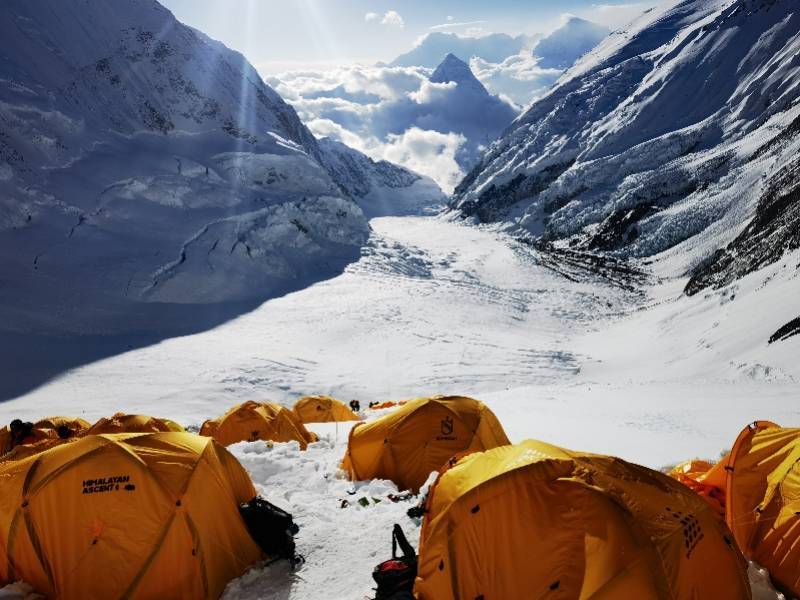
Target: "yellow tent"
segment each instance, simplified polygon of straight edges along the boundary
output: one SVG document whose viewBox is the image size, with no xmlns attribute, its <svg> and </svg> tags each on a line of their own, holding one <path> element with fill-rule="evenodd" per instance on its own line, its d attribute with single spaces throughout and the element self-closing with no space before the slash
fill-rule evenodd
<svg viewBox="0 0 800 600">
<path fill-rule="evenodd" d="M 703 598 L 746 600 L 752 597 L 744 560 L 725 524 L 708 504 L 679 483 L 662 474 L 615 458 L 568 451 L 535 440 L 464 456 L 440 476 L 429 494 L 420 542 L 418 576 L 414 590 L 419 600 L 562 598 L 581 600 L 693 600 Z"/>
<path fill-rule="evenodd" d="M 416 399 L 372 422 L 356 424 L 350 432 L 347 452 L 341 467 L 347 471 L 351 480 L 362 480 L 378 478 L 390 479 L 401 489 L 407 489 L 417 492 L 431 473 L 439 469 L 456 454 L 471 451 L 481 451 L 510 443 L 501 425 L 492 411 L 481 402 L 467 397 L 451 396 Z"/>
<path fill-rule="evenodd" d="M 89 423 L 82 419 L 73 417 L 49 417 L 35 422 L 30 433 L 22 444 L 14 445 L 9 425 L 0 429 L 0 456 L 8 458 L 7 454 L 14 449 L 16 457 L 21 453 L 26 455 L 40 451 L 43 447 L 41 443 L 45 441 L 50 441 L 48 447 L 56 445 L 56 441 L 74 437 L 83 434 L 89 427 Z M 31 446 L 38 449 L 27 448 Z M 21 450 L 24 446 L 25 450 Z"/>
<path fill-rule="evenodd" d="M 307 430 L 292 411 L 278 404 L 247 401 L 231 409 L 220 418 L 206 421 L 200 429 L 200 434 L 212 437 L 225 446 L 244 441 L 269 440 L 277 442 L 299 441 L 301 449 L 306 450 L 307 444 L 317 440 L 316 436 Z"/>
<path fill-rule="evenodd" d="M 145 433 L 168 432 L 181 432 L 185 429 L 170 419 L 157 418 L 145 415 L 116 413 L 111 418 L 102 418 L 93 425 L 89 430 L 84 433 L 87 435 L 95 435 L 113 433 Z"/>
<path fill-rule="evenodd" d="M 251 500 L 256 494 L 249 477 L 233 456 L 212 440 L 191 434 L 170 432 L 150 434 L 114 434 L 84 437 L 23 460 L 0 463 L 0 583 L 24 580 L 47 597 L 65 600 L 90 598 L 175 599 L 218 598 L 229 580 L 238 576 L 263 555 L 250 536 L 238 510 L 239 504 Z"/>
<path fill-rule="evenodd" d="M 773 422 L 759 421 L 744 429 L 737 439 L 726 465 L 727 478 L 726 487 L 727 506 L 726 519 L 742 552 L 748 557 L 767 569 L 774 583 L 794 596 L 800 596 L 800 429 L 781 428 Z"/>
<path fill-rule="evenodd" d="M 307 396 L 297 401 L 293 409 L 299 420 L 304 424 L 311 423 L 336 422 L 357 421 L 362 420 L 352 410 L 339 400 L 326 396 Z"/>
<path fill-rule="evenodd" d="M 55 437 L 74 437 L 80 435 L 85 432 L 90 428 L 90 424 L 84 419 L 77 417 L 71 417 L 57 416 L 55 417 L 48 417 L 40 420 L 34 423 L 34 428 L 41 429 L 49 429 L 55 432 Z M 59 430 L 68 434 L 63 436 L 59 432 Z"/>
</svg>

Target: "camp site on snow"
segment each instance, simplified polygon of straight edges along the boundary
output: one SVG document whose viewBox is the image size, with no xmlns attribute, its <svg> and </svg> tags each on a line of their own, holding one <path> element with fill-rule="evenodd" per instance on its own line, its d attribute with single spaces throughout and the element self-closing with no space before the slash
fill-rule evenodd
<svg viewBox="0 0 800 600">
<path fill-rule="evenodd" d="M 294 444 L 309 451 L 319 439 L 300 422 L 347 422 L 352 426 L 336 477 L 356 481 L 388 479 L 404 494 L 388 496 L 385 501 L 405 504 L 409 516 L 384 531 L 388 558 L 377 565 L 361 565 L 372 570 L 377 600 L 438 600 L 538 598 L 692 600 L 700 598 L 751 599 L 748 560 L 767 568 L 775 585 L 788 596 L 800 594 L 800 431 L 763 421 L 748 425 L 719 463 L 691 460 L 663 473 L 612 457 L 560 448 L 541 441 L 510 442 L 496 416 L 482 402 L 463 396 L 439 396 L 392 403 L 379 415 L 356 415 L 342 402 L 328 397 L 308 397 L 295 410 L 264 402 L 246 402 L 205 423 L 196 435 L 170 419 L 141 415 L 116 414 L 91 424 L 79 418 L 47 417 L 34 423 L 16 422 L 0 430 L 3 447 L 0 474 L 0 583 L 23 582 L 44 598 L 218 598 L 234 579 L 251 569 L 283 561 L 289 569 L 275 577 L 290 577 L 293 569 L 304 569 L 303 520 L 295 520 L 266 489 L 256 489 L 247 470 L 224 446 L 240 443 Z M 420 536 L 409 543 L 405 530 Z"/>
<path fill-rule="evenodd" d="M 0 0 L 0 600 L 800 600 L 800 0 Z"/>
</svg>

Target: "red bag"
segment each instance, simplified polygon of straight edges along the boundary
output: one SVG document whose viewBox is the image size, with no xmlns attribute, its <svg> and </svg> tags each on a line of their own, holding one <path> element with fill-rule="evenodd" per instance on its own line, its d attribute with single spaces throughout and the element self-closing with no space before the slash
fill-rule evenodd
<svg viewBox="0 0 800 600">
<path fill-rule="evenodd" d="M 413 599 L 412 593 L 417 571 L 417 557 L 412 546 L 408 542 L 400 526 L 396 523 L 393 528 L 392 547 L 392 559 L 382 562 L 374 568 L 372 576 L 377 585 L 375 600 L 399 600 L 403 598 Z M 401 557 L 397 556 L 398 544 L 403 553 Z"/>
</svg>

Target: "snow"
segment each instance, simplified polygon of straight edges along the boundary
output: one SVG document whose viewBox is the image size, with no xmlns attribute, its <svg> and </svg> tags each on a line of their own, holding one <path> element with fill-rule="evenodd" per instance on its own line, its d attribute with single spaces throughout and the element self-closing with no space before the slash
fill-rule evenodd
<svg viewBox="0 0 800 600">
<path fill-rule="evenodd" d="M 333 140 L 318 141 L 241 56 L 177 22 L 152 0 L 130 0 L 119 15 L 98 0 L 53 2 L 52 19 L 33 20 L 41 2 L 12 0 L 13 18 L 0 22 L 0 29 L 19 51 L 0 57 L 0 117 L 7 124 L 0 141 L 0 295 L 0 364 L 9 365 L 0 381 L 0 423 L 66 413 L 92 420 L 118 411 L 153 414 L 193 427 L 248 398 L 291 404 L 303 394 L 325 394 L 368 402 L 456 393 L 482 399 L 496 413 L 512 441 L 534 438 L 659 468 L 693 457 L 715 458 L 730 446 L 743 425 L 760 418 L 795 426 L 799 421 L 800 335 L 769 344 L 771 334 L 798 316 L 800 251 L 789 249 L 775 261 L 729 283 L 685 296 L 686 275 L 738 235 L 752 216 L 763 188 L 797 155 L 800 137 L 753 156 L 797 117 L 797 23 L 780 2 L 765 10 L 765 0 L 700 0 L 666 3 L 591 51 L 489 151 L 481 170 L 459 190 L 461 207 L 520 175 L 543 175 L 540 202 L 500 208 L 500 224 L 488 226 L 432 214 L 444 199 L 433 180 L 365 156 Z M 322 438 L 303 453 L 296 444 L 240 443 L 232 448 L 264 496 L 292 512 L 301 528 L 297 546 L 307 563 L 294 573 L 285 565 L 259 566 L 231 584 L 225 597 L 281 599 L 368 597 L 372 567 L 389 556 L 391 524 L 399 522 L 415 542 L 419 526 L 404 514 L 414 500 L 391 501 L 395 486 L 386 481 L 347 482 L 339 469 L 350 424 L 311 426 Z M 551 247 L 529 243 L 534 236 L 591 236 L 609 214 L 629 211 L 643 203 L 658 204 L 620 255 L 632 257 L 628 281 L 614 276 L 616 263 L 597 264 L 560 241 Z M 449 56 L 440 72 L 404 102 L 452 94 L 452 78 L 488 95 L 463 62 Z M 750 566 L 756 600 L 779 599 L 761 568 Z M 349 87 L 331 91 L 339 102 L 369 102 Z M 685 103 L 698 80 L 707 102 Z M 0 591 L 0 597 L 27 597 L 22 585 Z M 83 14 L 92 36 L 73 36 Z M 425 140 L 409 136 L 407 147 L 426 148 Z M 123 19 L 139 23 L 119 38 Z"/>
<path fill-rule="evenodd" d="M 371 220 L 372 235 L 360 259 L 337 277 L 265 303 L 249 313 L 209 331 L 168 340 L 77 368 L 20 397 L 0 404 L 0 421 L 59 413 L 78 414 L 90 420 L 117 411 L 155 413 L 193 427 L 244 399 L 268 399 L 288 404 L 307 393 L 324 393 L 363 403 L 441 393 L 467 394 L 485 401 L 499 417 L 512 441 L 535 438 L 577 449 L 613 454 L 657 469 L 693 457 L 715 458 L 731 445 L 742 426 L 759 417 L 791 425 L 800 421 L 796 395 L 800 366 L 796 360 L 800 336 L 768 346 L 765 340 L 793 309 L 782 298 L 797 296 L 798 276 L 779 265 L 718 292 L 686 298 L 680 294 L 681 281 L 667 279 L 644 292 L 616 287 L 593 274 L 570 272 L 571 280 L 552 270 L 539 252 L 493 229 L 468 226 L 435 217 L 385 217 Z M 293 513 L 301 527 L 297 546 L 308 562 L 294 573 L 284 564 L 255 569 L 230 585 L 226 598 L 313 598 L 323 589 L 330 598 L 369 597 L 372 566 L 389 557 L 391 524 L 400 522 L 415 541 L 419 529 L 404 513 L 412 502 L 391 503 L 388 494 L 397 492 L 389 482 L 347 483 L 337 468 L 346 448 L 348 424 L 311 426 L 323 439 L 303 453 L 294 444 L 238 444 L 233 449 L 265 496 Z M 362 508 L 356 501 L 362 497 L 381 499 Z M 800 260 L 797 254 L 787 257 L 787 265 Z M 778 597 L 761 591 L 761 599 Z"/>
<path fill-rule="evenodd" d="M 700 233 L 709 232 L 708 242 L 685 253 L 698 264 L 733 239 L 752 215 L 764 186 L 761 177 L 771 178 L 796 156 L 798 139 L 769 147 L 759 156 L 756 151 L 788 127 L 800 113 L 796 103 L 797 91 L 798 16 L 792 3 L 759 0 L 693 1 L 663 3 L 623 30 L 614 33 L 572 67 L 549 93 L 533 104 L 485 154 L 481 163 L 457 189 L 452 205 L 466 215 L 545 238 L 585 243 L 605 220 L 633 208 L 649 208 L 636 224 L 636 235 L 618 240 L 612 250 L 624 256 L 646 257 L 656 255 Z"/>
<path fill-rule="evenodd" d="M 203 329 L 270 298 L 338 274 L 356 257 L 369 234 L 367 218 L 356 200 L 364 199 L 370 214 L 403 214 L 441 205 L 445 199 L 434 183 L 386 162 L 375 163 L 353 149 L 334 150 L 316 140 L 289 105 L 265 83 L 242 55 L 180 23 L 155 0 L 130 0 L 113 9 L 100 0 L 11 0 L 3 5 L 9 17 L 0 21 L 0 37 L 6 40 L 0 60 L 0 102 L 0 249 L 0 281 L 15 283 L 0 286 L 0 306 L 4 312 L 0 338 L 27 333 L 26 346 L 46 345 L 66 334 L 129 336 L 126 347 L 145 331 L 160 337 Z M 346 169 L 337 159 L 345 153 L 358 169 Z"/>
</svg>

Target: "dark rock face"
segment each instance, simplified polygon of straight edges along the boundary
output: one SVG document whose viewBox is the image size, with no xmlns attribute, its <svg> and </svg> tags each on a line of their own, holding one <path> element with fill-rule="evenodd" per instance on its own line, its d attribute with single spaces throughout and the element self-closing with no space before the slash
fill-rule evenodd
<svg viewBox="0 0 800 600">
<path fill-rule="evenodd" d="M 800 248 L 800 159 L 795 159 L 772 178 L 758 204 L 754 218 L 740 235 L 724 249 L 718 250 L 707 263 L 694 273 L 686 287 L 686 295 L 693 295 L 709 287 L 720 288 L 742 277 L 777 261 L 785 254 Z"/>
<path fill-rule="evenodd" d="M 615 211 L 601 223 L 598 229 L 589 240 L 587 245 L 589 250 L 601 250 L 608 251 L 617 249 L 635 240 L 639 234 L 637 224 L 643 219 L 657 211 L 659 207 L 648 204 L 642 204 L 631 209 Z"/>
<path fill-rule="evenodd" d="M 526 176 L 520 173 L 507 183 L 499 186 L 493 185 L 483 192 L 478 199 L 465 201 L 460 207 L 463 216 L 476 216 L 482 224 L 497 221 L 505 215 L 508 209 L 517 203 L 535 196 L 544 190 L 563 173 L 571 167 L 572 161 L 567 163 L 552 165 L 532 175 Z M 559 207 L 551 207 L 553 211 Z M 459 189 L 455 189 L 458 195 Z"/>
<path fill-rule="evenodd" d="M 800 317 L 794 319 L 777 330 L 769 339 L 769 344 L 779 341 L 782 341 L 794 336 L 800 334 Z"/>
</svg>

